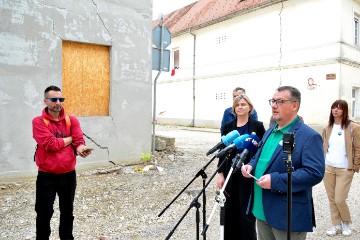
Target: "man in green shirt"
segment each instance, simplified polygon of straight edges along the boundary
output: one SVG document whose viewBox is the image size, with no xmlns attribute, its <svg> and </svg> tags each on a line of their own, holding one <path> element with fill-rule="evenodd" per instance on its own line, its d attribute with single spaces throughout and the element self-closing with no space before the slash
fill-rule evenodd
<svg viewBox="0 0 360 240">
<path fill-rule="evenodd" d="M 277 124 L 266 132 L 263 138 L 264 143 L 250 162 L 246 165 L 242 167 L 242 174 L 246 177 L 250 178 L 249 173 L 253 175 L 259 180 L 254 183 L 254 193 L 252 196 L 250 209 L 257 219 L 257 228 L 258 240 L 287 240 L 287 184 L 288 174 L 284 159 L 288 159 L 288 155 L 282 151 L 282 140 L 284 133 L 289 132 L 294 133 L 295 145 L 292 155 L 292 164 L 294 171 L 292 174 L 292 215 L 291 240 L 306 240 L 306 232 L 311 232 L 315 224 L 315 218 L 312 197 L 312 187 L 320 182 L 324 175 L 325 163 L 322 145 L 322 140 L 319 134 L 299 120 L 297 115 L 301 101 L 301 94 L 299 90 L 290 86 L 283 86 L 278 88 L 269 102 L 272 108 L 272 115 Z"/>
</svg>

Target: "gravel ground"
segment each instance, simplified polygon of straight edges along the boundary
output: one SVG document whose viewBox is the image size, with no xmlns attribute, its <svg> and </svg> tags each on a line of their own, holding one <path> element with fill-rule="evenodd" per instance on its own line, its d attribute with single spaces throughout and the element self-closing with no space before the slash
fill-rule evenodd
<svg viewBox="0 0 360 240">
<path fill-rule="evenodd" d="M 172 201 L 210 160 L 212 156 L 206 157 L 205 153 L 220 140 L 220 134 L 217 130 L 169 126 L 156 126 L 156 133 L 163 136 L 175 137 L 176 151 L 166 151 L 157 153 L 153 160 L 163 171 L 156 170 L 140 171 L 150 163 L 131 166 L 114 166 L 78 173 L 78 184 L 75 202 L 75 212 L 74 233 L 75 239 L 94 239 L 111 240 L 115 239 L 128 240 L 143 240 L 165 239 L 169 237 L 173 239 L 196 239 L 196 207 L 190 207 L 194 198 L 202 188 L 202 178 L 198 177 L 172 204 Z M 1 228 L 0 239 L 35 239 L 35 221 L 36 215 L 34 210 L 35 194 L 35 178 L 10 183 L 0 182 L 0 212 L 1 216 L 0 223 Z M 318 184 L 314 189 L 314 197 L 317 225 L 313 233 L 309 233 L 307 239 L 360 239 L 359 204 L 360 189 L 355 187 L 359 185 L 359 177 L 356 173 L 348 200 L 354 222 L 352 226 L 353 230 L 352 236 L 346 237 L 339 235 L 335 237 L 326 237 L 325 232 L 330 225 L 330 219 L 327 199 L 323 183 Z M 219 239 L 219 220 L 218 208 L 207 231 L 207 239 Z M 207 203 L 206 208 L 208 218 L 214 205 L 215 189 L 214 179 L 206 190 Z M 52 234 L 50 240 L 58 239 L 58 224 L 59 220 L 58 203 L 56 202 L 54 215 L 52 219 Z M 216 162 L 212 162 L 205 170 L 208 181 L 215 170 Z M 202 196 L 198 199 L 201 205 L 199 212 L 202 217 Z M 165 209 L 164 215 L 157 216 Z M 179 221 L 179 226 L 175 227 Z M 200 239 L 204 239 L 200 234 Z M 202 218 L 200 223 L 202 227 Z"/>
</svg>

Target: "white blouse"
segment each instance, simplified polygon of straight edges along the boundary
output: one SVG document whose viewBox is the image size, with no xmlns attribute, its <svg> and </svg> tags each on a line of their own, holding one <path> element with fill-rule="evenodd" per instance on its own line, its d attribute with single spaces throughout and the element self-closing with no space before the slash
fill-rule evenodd
<svg viewBox="0 0 360 240">
<path fill-rule="evenodd" d="M 347 168 L 348 166 L 348 160 L 346 154 L 345 142 L 344 129 L 341 128 L 341 125 L 333 124 L 333 126 L 331 134 L 329 139 L 328 150 L 326 154 L 326 156 L 325 163 L 330 166 L 338 168 Z"/>
</svg>

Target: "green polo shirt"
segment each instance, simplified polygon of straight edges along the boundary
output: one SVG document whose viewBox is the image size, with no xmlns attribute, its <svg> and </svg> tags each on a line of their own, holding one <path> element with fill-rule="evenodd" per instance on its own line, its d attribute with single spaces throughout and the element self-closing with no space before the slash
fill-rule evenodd
<svg viewBox="0 0 360 240">
<path fill-rule="evenodd" d="M 278 130 L 276 129 L 278 125 L 276 124 L 273 129 L 271 134 L 267 139 L 265 143 L 256 166 L 255 173 L 255 177 L 259 179 L 264 173 L 275 150 L 277 148 L 283 137 L 283 134 L 287 132 L 298 118 L 297 116 L 291 123 L 284 127 Z M 262 199 L 262 188 L 255 183 L 254 186 L 254 202 L 252 211 L 255 217 L 263 221 L 267 221 L 266 220 L 263 208 Z"/>
</svg>

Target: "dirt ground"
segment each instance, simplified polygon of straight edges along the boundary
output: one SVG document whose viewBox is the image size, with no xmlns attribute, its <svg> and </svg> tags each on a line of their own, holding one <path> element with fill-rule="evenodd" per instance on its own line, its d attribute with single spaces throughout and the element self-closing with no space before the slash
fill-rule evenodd
<svg viewBox="0 0 360 240">
<path fill-rule="evenodd" d="M 98 239 L 107 240 L 116 239 L 127 240 L 184 239 L 188 240 L 197 239 L 196 208 L 192 204 L 202 187 L 202 177 L 197 177 L 176 200 L 171 202 L 210 161 L 212 156 L 206 156 L 206 152 L 221 140 L 219 131 L 212 129 L 197 129 L 185 127 L 163 126 L 156 126 L 156 133 L 163 136 L 175 137 L 175 151 L 168 151 L 157 153 L 153 159 L 158 167 L 148 171 L 143 171 L 144 167 L 152 163 L 133 166 L 116 166 L 109 164 L 109 167 L 83 172 L 78 172 L 78 182 L 75 203 L 75 212 L 74 233 L 75 239 Z M 34 210 L 35 194 L 35 178 L 17 182 L 0 183 L 0 222 L 1 228 L 0 239 L 35 239 L 35 221 L 36 215 Z M 356 173 L 349 195 L 348 203 L 351 210 L 353 221 L 353 235 L 349 237 L 337 236 L 332 238 L 325 236 L 326 229 L 331 225 L 327 199 L 323 183 L 318 184 L 314 189 L 314 197 L 317 227 L 313 233 L 309 233 L 307 239 L 360 239 L 359 202 L 360 191 L 359 184 L 359 177 Z M 215 202 L 215 183 L 214 179 L 207 188 L 206 195 L 207 200 L 206 209 L 206 215 L 208 219 Z M 219 239 L 219 212 L 217 208 L 207 233 L 207 239 Z M 52 234 L 50 240 L 58 239 L 58 228 L 59 216 L 58 205 L 56 201 L 54 215 L 52 219 Z M 207 182 L 215 171 L 216 159 L 204 169 Z M 203 204 L 200 196 L 199 201 L 200 228 L 199 233 L 203 230 L 202 225 Z M 165 212 L 159 217 L 158 215 L 164 210 Z M 204 238 L 199 234 L 199 240 Z"/>
</svg>

